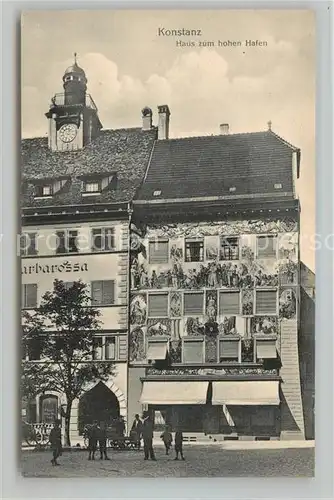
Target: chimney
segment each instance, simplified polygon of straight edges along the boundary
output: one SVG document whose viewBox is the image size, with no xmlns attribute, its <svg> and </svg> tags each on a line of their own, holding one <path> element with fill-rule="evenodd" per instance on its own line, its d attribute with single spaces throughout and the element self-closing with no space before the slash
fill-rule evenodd
<svg viewBox="0 0 334 500">
<path fill-rule="evenodd" d="M 161 105 L 159 106 L 158 107 L 159 118 L 158 125 L 158 138 L 159 140 L 168 139 L 169 137 L 169 123 L 170 111 L 168 105 Z"/>
<path fill-rule="evenodd" d="M 229 133 L 229 124 L 225 123 L 221 124 L 220 125 L 220 135 L 228 135 Z"/>
<path fill-rule="evenodd" d="M 142 130 L 144 131 L 151 130 L 152 128 L 152 109 L 148 107 L 144 107 L 142 110 Z"/>
</svg>

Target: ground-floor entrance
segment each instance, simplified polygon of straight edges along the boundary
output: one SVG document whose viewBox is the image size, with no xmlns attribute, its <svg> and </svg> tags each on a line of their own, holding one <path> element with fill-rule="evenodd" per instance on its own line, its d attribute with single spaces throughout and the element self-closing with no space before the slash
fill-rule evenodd
<svg viewBox="0 0 334 500">
<path fill-rule="evenodd" d="M 78 420 L 79 434 L 82 434 L 85 426 L 93 423 L 95 420 L 99 423 L 102 421 L 109 425 L 113 422 L 113 420 L 118 418 L 120 414 L 120 407 L 118 399 L 114 393 L 102 382 L 100 382 L 84 394 L 80 399 L 78 409 Z"/>
</svg>

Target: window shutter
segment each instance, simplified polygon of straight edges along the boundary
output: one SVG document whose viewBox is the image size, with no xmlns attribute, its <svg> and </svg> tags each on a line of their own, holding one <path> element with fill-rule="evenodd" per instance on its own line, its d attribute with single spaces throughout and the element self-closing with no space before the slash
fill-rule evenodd
<svg viewBox="0 0 334 500">
<path fill-rule="evenodd" d="M 276 291 L 271 291 L 265 290 L 267 291 L 259 291 L 259 289 L 256 293 L 256 314 L 277 314 L 277 295 Z"/>
<path fill-rule="evenodd" d="M 196 315 L 202 315 L 203 313 L 203 304 L 204 294 L 202 293 L 185 293 L 184 296 L 184 314 L 189 316 Z"/>
<path fill-rule="evenodd" d="M 63 231 L 59 231 L 56 233 L 57 239 L 57 246 L 56 253 L 65 253 L 65 232 Z"/>
<path fill-rule="evenodd" d="M 275 340 L 257 340 L 256 342 L 256 346 L 257 358 L 264 359 L 277 359 L 276 342 Z"/>
<path fill-rule="evenodd" d="M 93 339 L 93 360 L 101 360 L 103 359 L 102 352 L 103 347 L 102 346 L 102 337 L 97 337 Z"/>
<path fill-rule="evenodd" d="M 154 295 L 150 294 L 148 297 L 148 315 L 152 317 L 164 317 L 168 316 L 168 294 L 158 294 Z"/>
<path fill-rule="evenodd" d="M 36 255 L 36 234 L 34 233 L 30 233 L 26 236 L 28 236 L 27 240 L 28 244 L 27 253 L 29 256 Z"/>
<path fill-rule="evenodd" d="M 127 338 L 125 337 L 119 337 L 119 359 L 122 360 L 127 360 L 127 346 L 128 348 Z"/>
<path fill-rule="evenodd" d="M 258 256 L 259 258 L 264 257 L 262 258 L 271 257 L 276 257 L 276 246 L 277 238 L 274 236 L 260 236 L 262 237 L 258 237 Z"/>
<path fill-rule="evenodd" d="M 229 359 L 234 358 L 238 361 L 239 355 L 239 341 L 235 340 L 221 340 L 220 343 L 220 358 L 225 359 Z"/>
<path fill-rule="evenodd" d="M 28 308 L 33 308 L 37 306 L 37 284 L 25 284 L 27 285 L 23 285 L 23 307 Z"/>
<path fill-rule="evenodd" d="M 241 312 L 240 311 L 239 292 L 220 292 L 219 299 L 219 314 L 222 315 L 237 315 Z"/>
<path fill-rule="evenodd" d="M 104 249 L 107 250 L 111 250 L 115 248 L 115 239 L 114 228 L 106 228 L 105 231 L 105 236 Z"/>
<path fill-rule="evenodd" d="M 102 282 L 100 281 L 93 281 L 91 284 L 91 296 L 93 304 L 102 304 Z"/>
<path fill-rule="evenodd" d="M 103 281 L 102 283 L 103 295 L 102 303 L 105 305 L 114 304 L 114 298 L 115 292 L 114 294 L 115 283 L 112 279 L 107 281 Z"/>
<path fill-rule="evenodd" d="M 152 264 L 156 264 L 167 263 L 168 261 L 168 244 L 167 240 L 166 242 L 152 241 L 154 242 L 149 242 L 149 263 Z"/>
<path fill-rule="evenodd" d="M 183 362 L 186 363 L 203 363 L 204 361 L 203 346 L 203 341 L 184 341 L 183 346 Z"/>
</svg>

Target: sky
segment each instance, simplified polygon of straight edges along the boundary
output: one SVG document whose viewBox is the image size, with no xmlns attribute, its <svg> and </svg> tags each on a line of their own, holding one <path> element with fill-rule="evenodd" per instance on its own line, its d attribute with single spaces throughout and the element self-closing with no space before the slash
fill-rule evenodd
<svg viewBox="0 0 334 500">
<path fill-rule="evenodd" d="M 147 11 L 112 10 L 68 11 L 28 11 L 23 14 L 21 38 L 22 138 L 48 135 L 46 116 L 51 98 L 56 92 L 62 92 L 62 78 L 65 68 L 72 64 L 74 51 L 78 54 L 78 64 L 85 70 L 88 81 L 88 89 L 99 109 L 99 116 L 104 128 L 141 127 L 141 109 L 145 106 L 152 107 L 154 124 L 157 124 L 157 105 L 168 104 L 171 111 L 170 124 L 170 137 L 184 137 L 217 134 L 221 123 L 229 123 L 231 133 L 262 131 L 268 128 L 268 121 L 272 121 L 272 130 L 301 150 L 301 176 L 296 185 L 301 203 L 301 258 L 314 272 L 315 196 L 315 22 L 312 11 L 227 10 Z M 170 30 L 201 30 L 201 36 L 162 36 Z M 175 45 L 177 41 L 195 41 L 195 47 L 182 47 Z M 267 42 L 261 46 L 245 46 L 245 40 Z M 219 42 L 241 42 L 241 46 L 218 46 Z M 197 46 L 198 41 L 214 42 L 214 46 Z"/>
</svg>

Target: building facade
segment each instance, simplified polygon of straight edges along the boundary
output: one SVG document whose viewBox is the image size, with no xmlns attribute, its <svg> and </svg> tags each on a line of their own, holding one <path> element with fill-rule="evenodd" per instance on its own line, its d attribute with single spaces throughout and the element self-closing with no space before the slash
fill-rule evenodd
<svg viewBox="0 0 334 500">
<path fill-rule="evenodd" d="M 99 309 L 103 329 L 97 333 L 91 360 L 109 361 L 114 367 L 115 374 L 108 381 L 91 384 L 80 399 L 74 402 L 71 418 L 70 432 L 72 441 L 76 442 L 82 433 L 84 425 L 96 419 L 103 420 L 121 416 L 127 421 L 128 377 L 128 296 L 129 228 L 131 213 L 131 200 L 145 173 L 157 131 L 152 125 L 145 127 L 147 119 L 143 117 L 143 125 L 137 128 L 116 130 L 103 130 L 94 101 L 86 92 L 87 79 L 85 73 L 76 63 L 63 73 L 64 93 L 55 95 L 46 114 L 49 125 L 48 137 L 22 140 L 22 239 L 21 243 L 22 291 L 22 308 L 30 310 L 38 306 L 45 292 L 52 290 L 55 278 L 65 281 L 67 287 L 79 279 L 87 284 L 93 306 Z M 65 403 L 63 394 L 48 393 L 39 395 L 23 406 L 23 419 L 36 423 L 50 423 L 61 414 L 61 406 Z M 34 345 L 24 352 L 24 361 L 43 363 L 38 347 Z"/>
<path fill-rule="evenodd" d="M 299 151 L 270 130 L 261 133 L 229 135 L 224 125 L 220 136 L 168 140 L 167 136 L 159 138 L 155 146 L 147 174 L 134 202 L 134 216 L 131 228 L 131 282 L 129 364 L 129 406 L 132 414 L 144 407 L 154 412 L 156 424 L 170 425 L 173 430 L 180 427 L 187 433 L 221 436 L 227 439 L 267 439 L 304 438 L 304 426 L 299 369 L 298 346 L 300 292 L 299 267 L 299 202 L 295 195 L 294 183 L 299 171 Z"/>
</svg>

